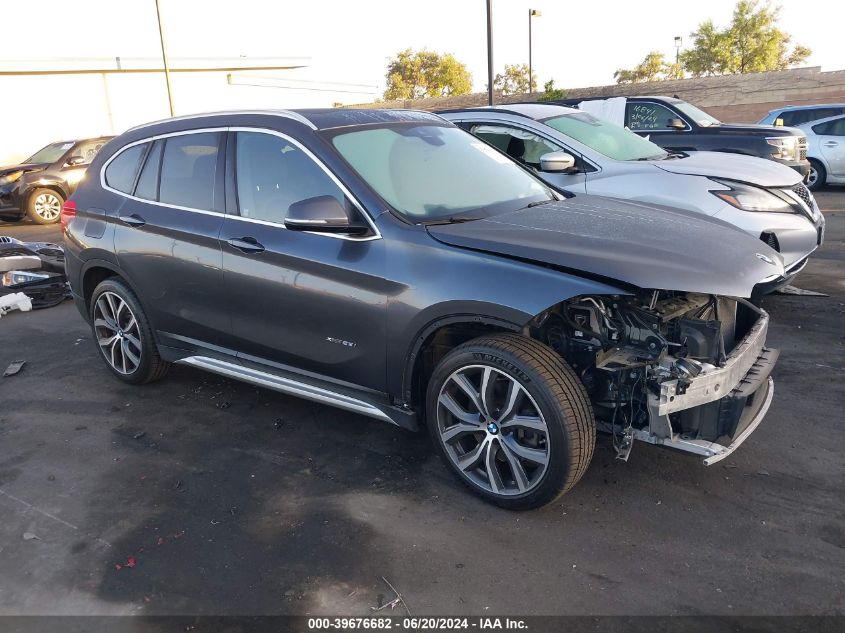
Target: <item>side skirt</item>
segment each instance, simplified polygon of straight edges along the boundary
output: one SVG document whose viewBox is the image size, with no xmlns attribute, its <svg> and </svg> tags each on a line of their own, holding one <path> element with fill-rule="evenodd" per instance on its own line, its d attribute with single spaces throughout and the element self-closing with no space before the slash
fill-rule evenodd
<svg viewBox="0 0 845 633">
<path fill-rule="evenodd" d="M 236 363 L 200 355 L 194 355 L 177 359 L 177 363 L 199 368 L 220 375 L 270 389 L 279 392 L 335 407 L 391 423 L 410 430 L 417 430 L 418 426 L 415 414 L 359 394 L 345 393 L 352 390 L 344 390 L 328 384 L 317 384 L 318 381 L 299 375 L 284 376 L 259 370 Z"/>
</svg>

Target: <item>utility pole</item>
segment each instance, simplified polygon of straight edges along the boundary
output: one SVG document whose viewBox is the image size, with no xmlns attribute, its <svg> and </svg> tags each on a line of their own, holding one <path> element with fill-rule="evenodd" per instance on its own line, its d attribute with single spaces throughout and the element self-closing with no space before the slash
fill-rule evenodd
<svg viewBox="0 0 845 633">
<path fill-rule="evenodd" d="M 160 0 L 155 0 L 162 55 L 167 91 L 169 105 L 170 117 L 175 116 L 171 84 L 168 58 L 166 48 L 164 32 L 161 18 L 160 7 Z"/>
<path fill-rule="evenodd" d="M 492 0 L 486 0 L 487 20 L 487 54 L 488 58 L 487 62 L 488 66 L 488 105 L 493 106 L 493 53 L 492 22 Z"/>
<path fill-rule="evenodd" d="M 528 9 L 529 45 L 529 94 L 533 93 L 533 76 L 532 53 L 532 17 L 539 17 L 542 15 L 540 11 L 532 9 Z"/>
</svg>

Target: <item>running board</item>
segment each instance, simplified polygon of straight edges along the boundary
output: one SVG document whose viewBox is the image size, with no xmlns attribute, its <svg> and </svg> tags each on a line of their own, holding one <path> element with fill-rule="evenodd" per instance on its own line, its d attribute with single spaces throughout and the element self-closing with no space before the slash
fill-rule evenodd
<svg viewBox="0 0 845 633">
<path fill-rule="evenodd" d="M 280 392 L 353 412 L 401 426 L 406 427 L 375 405 L 347 395 L 300 381 L 264 372 L 238 364 L 203 356 L 188 356 L 175 362 L 195 367 L 220 375 Z"/>
</svg>

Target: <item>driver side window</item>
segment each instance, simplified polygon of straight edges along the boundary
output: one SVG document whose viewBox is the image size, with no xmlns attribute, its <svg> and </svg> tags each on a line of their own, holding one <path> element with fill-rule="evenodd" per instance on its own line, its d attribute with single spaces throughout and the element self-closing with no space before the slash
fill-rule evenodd
<svg viewBox="0 0 845 633">
<path fill-rule="evenodd" d="M 472 134 L 492 145 L 515 160 L 537 171 L 540 169 L 540 157 L 548 153 L 562 151 L 562 148 L 539 136 L 525 130 L 506 126 L 488 124 L 474 125 L 471 130 Z"/>
<path fill-rule="evenodd" d="M 319 196 L 333 196 L 342 205 L 346 205 L 346 199 L 341 189 L 313 159 L 297 145 L 279 136 L 260 132 L 238 132 L 236 143 L 236 170 L 238 205 L 241 216 L 275 223 L 283 224 L 289 208 L 293 203 Z"/>
<path fill-rule="evenodd" d="M 680 118 L 675 112 L 664 106 L 656 103 L 646 102 L 629 102 L 626 107 L 626 127 L 634 131 L 649 131 L 668 130 L 670 119 Z"/>
</svg>

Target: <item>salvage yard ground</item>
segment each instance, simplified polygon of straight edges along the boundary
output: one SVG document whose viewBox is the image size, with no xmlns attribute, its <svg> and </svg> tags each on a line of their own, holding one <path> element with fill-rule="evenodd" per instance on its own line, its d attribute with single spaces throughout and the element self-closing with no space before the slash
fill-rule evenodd
<svg viewBox="0 0 845 633">
<path fill-rule="evenodd" d="M 772 408 L 762 426 L 732 457 L 707 469 L 696 458 L 637 443 L 627 464 L 616 460 L 608 438 L 600 436 L 593 463 L 582 482 L 560 501 L 537 512 L 513 513 L 495 509 L 466 492 L 437 460 L 425 434 L 412 434 L 377 421 L 176 366 L 165 381 L 141 388 L 126 386 L 111 377 L 97 356 L 89 330 L 72 304 L 0 319 L 0 371 L 15 359 L 28 361 L 22 372 L 0 381 L 0 614 L 363 614 L 393 598 L 382 576 L 401 592 L 413 614 L 845 614 L 845 426 L 845 190 L 830 190 L 817 196 L 829 222 L 826 243 L 796 283 L 830 297 L 774 296 L 764 301 L 773 321 L 768 344 L 781 349 Z M 0 233 L 25 239 L 58 240 L 57 228 L 0 224 Z"/>
</svg>

